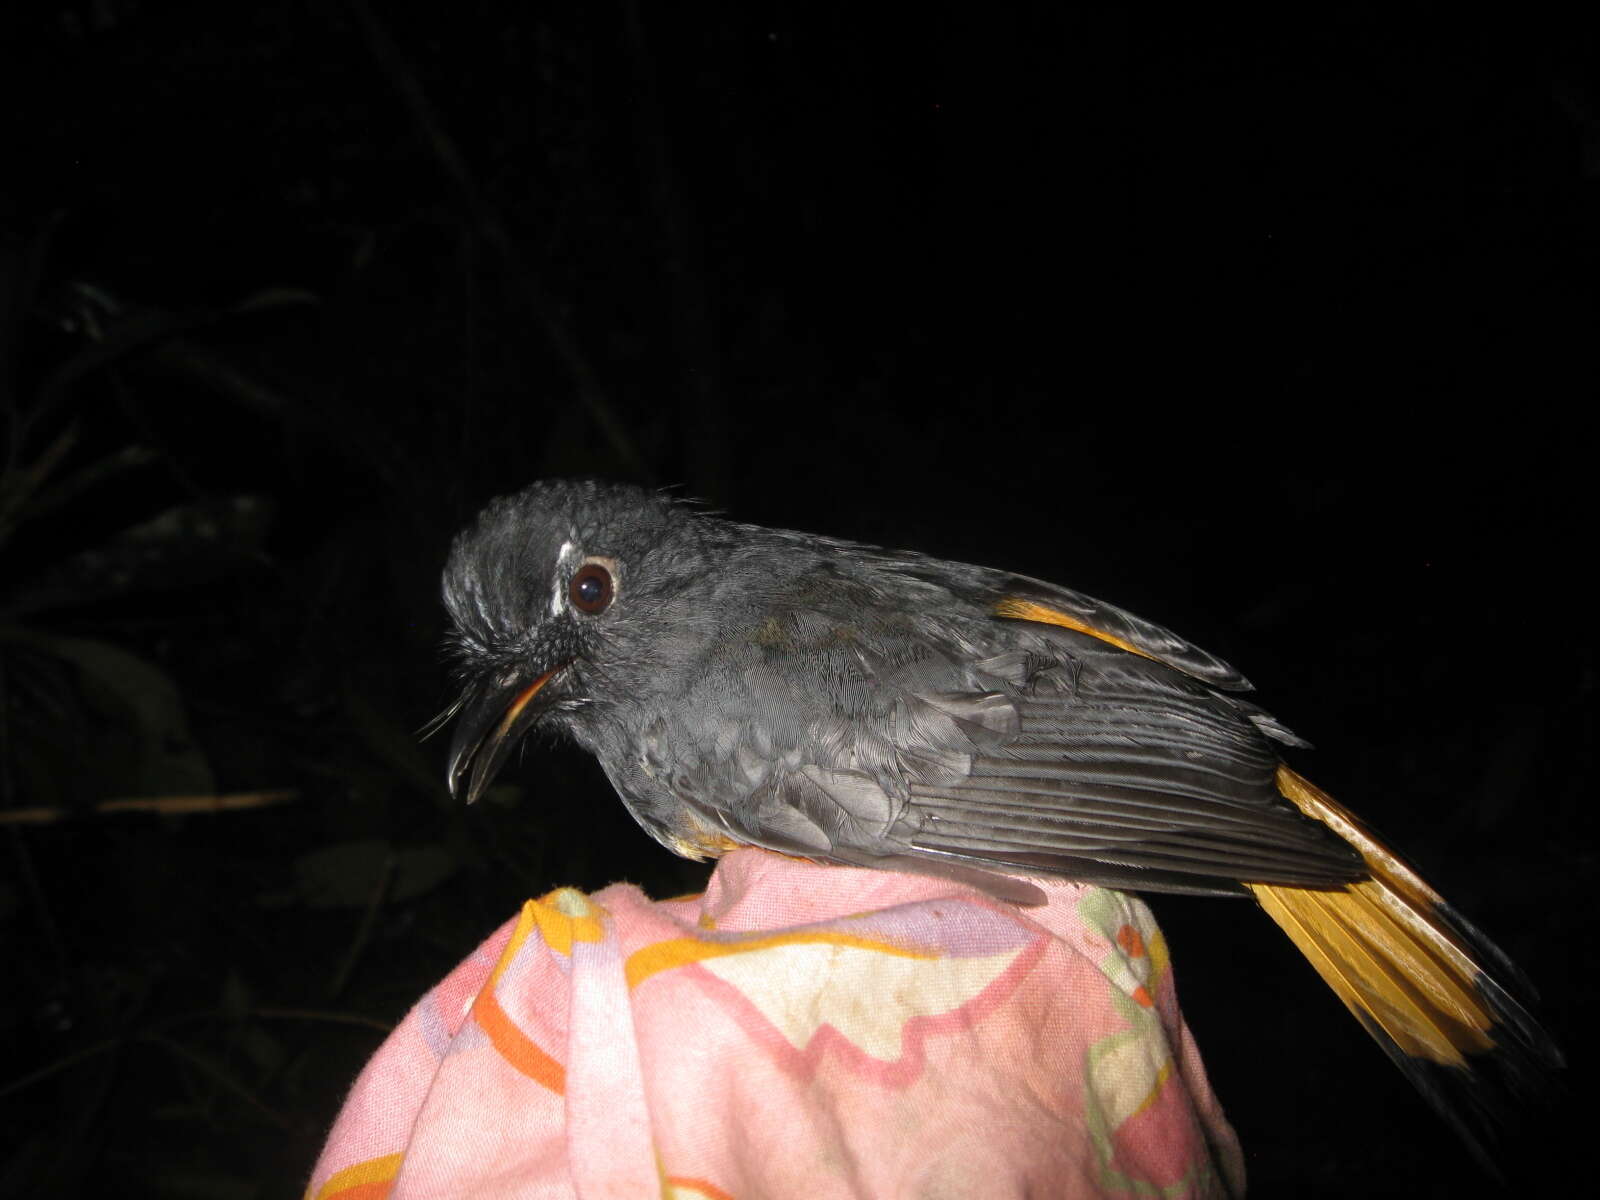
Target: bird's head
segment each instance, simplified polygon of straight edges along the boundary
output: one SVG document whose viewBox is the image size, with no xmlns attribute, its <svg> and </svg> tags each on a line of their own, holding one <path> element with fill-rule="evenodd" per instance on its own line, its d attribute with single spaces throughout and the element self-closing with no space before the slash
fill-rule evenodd
<svg viewBox="0 0 1600 1200">
<path fill-rule="evenodd" d="M 630 672 L 644 669 L 672 620 L 670 610 L 684 599 L 684 578 L 692 578 L 703 556 L 696 539 L 697 514 L 680 502 L 644 489 L 599 482 L 539 482 L 515 495 L 494 500 L 454 542 L 443 578 L 443 598 L 453 623 L 452 642 L 464 691 L 452 710 L 458 718 L 446 778 L 451 794 L 472 802 L 482 793 L 522 736 L 542 724 L 579 732 L 596 704 L 631 687 Z"/>
</svg>

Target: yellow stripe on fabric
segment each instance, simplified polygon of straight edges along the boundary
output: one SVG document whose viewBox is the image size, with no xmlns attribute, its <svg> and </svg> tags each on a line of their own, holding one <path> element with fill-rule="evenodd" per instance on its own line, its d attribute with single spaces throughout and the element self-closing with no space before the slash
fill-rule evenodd
<svg viewBox="0 0 1600 1200">
<path fill-rule="evenodd" d="M 371 1191 L 369 1195 L 375 1198 L 386 1194 L 397 1175 L 404 1158 L 403 1153 L 393 1153 L 349 1166 L 331 1175 L 314 1195 L 308 1191 L 306 1200 L 333 1200 L 334 1196 L 351 1200 L 349 1194 L 353 1189 L 381 1187 L 381 1191 Z"/>
<path fill-rule="evenodd" d="M 831 931 L 811 931 L 778 934 L 736 942 L 710 942 L 692 938 L 672 939 L 646 946 L 628 957 L 625 970 L 630 990 L 657 973 L 711 959 L 791 945 L 829 945 L 875 952 L 895 957 L 929 960 L 941 958 L 941 954 L 913 950 L 875 939 Z"/>
<path fill-rule="evenodd" d="M 537 926 L 544 942 L 552 949 L 566 956 L 571 956 L 573 942 L 598 943 L 603 939 L 604 931 L 600 911 L 582 891 L 568 887 L 553 890 L 539 900 L 526 902 L 525 910 Z"/>
<path fill-rule="evenodd" d="M 1155 1104 L 1172 1075 L 1174 1064 L 1172 1059 L 1168 1058 L 1159 1069 L 1156 1079 L 1147 1095 L 1129 1115 L 1129 1119 L 1138 1116 Z"/>
</svg>

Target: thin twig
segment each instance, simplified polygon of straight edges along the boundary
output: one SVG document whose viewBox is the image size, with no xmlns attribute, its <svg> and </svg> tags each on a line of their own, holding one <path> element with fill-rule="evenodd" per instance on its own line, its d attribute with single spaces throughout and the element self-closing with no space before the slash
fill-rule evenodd
<svg viewBox="0 0 1600 1200">
<path fill-rule="evenodd" d="M 387 1036 L 395 1030 L 393 1024 L 360 1014 L 325 1010 L 260 1008 L 249 1010 L 247 1014 L 265 1020 L 282 1020 L 347 1025 L 374 1030 Z"/>
<path fill-rule="evenodd" d="M 264 1101 L 250 1088 L 236 1079 L 231 1074 L 177 1043 L 158 1034 L 147 1034 L 141 1040 L 160 1047 L 187 1063 L 260 1111 L 282 1129 L 292 1128 L 290 1120 Z"/>
<path fill-rule="evenodd" d="M 116 1049 L 125 1044 L 127 1039 L 119 1037 L 101 1041 L 57 1059 L 27 1074 L 0 1086 L 0 1099 L 21 1091 L 64 1071 L 81 1062 Z"/>
<path fill-rule="evenodd" d="M 329 993 L 330 998 L 335 998 L 343 992 L 370 940 L 397 866 L 397 856 L 391 851 L 385 858 L 383 867 L 370 895 L 360 926 L 349 950 L 330 984 Z"/>
<path fill-rule="evenodd" d="M 37 494 L 29 507 L 29 518 L 36 519 L 121 473 L 154 462 L 157 456 L 150 447 L 138 444 L 131 444 L 101 458 Z"/>
<path fill-rule="evenodd" d="M 269 791 L 216 794 L 118 798 L 100 802 L 85 810 L 57 807 L 37 807 L 0 810 L 0 825 L 38 825 L 60 822 L 88 813 L 108 815 L 143 812 L 151 812 L 166 815 L 203 815 L 279 806 L 299 799 L 298 790 L 282 789 Z"/>
<path fill-rule="evenodd" d="M 66 428 L 38 457 L 31 465 L 10 471 L 0 481 L 0 544 L 4 543 L 18 524 L 32 494 L 41 487 L 76 443 L 79 429 L 75 423 Z"/>
<path fill-rule="evenodd" d="M 643 478 L 648 478 L 648 467 L 600 385 L 599 378 L 568 325 L 511 236 L 495 205 L 484 195 L 454 139 L 450 135 L 412 67 L 365 0 L 347 0 L 381 70 L 398 93 L 444 174 L 454 183 L 482 237 L 512 268 L 510 273 L 528 308 L 539 319 L 547 340 L 576 385 L 577 395 L 623 465 Z"/>
<path fill-rule="evenodd" d="M 135 1042 L 158 1042 L 160 1032 L 205 1020 L 234 1021 L 250 1019 L 292 1021 L 344 1025 L 375 1031 L 386 1036 L 394 1031 L 392 1024 L 362 1014 L 310 1009 L 248 1008 L 232 1014 L 218 1009 L 198 1010 L 166 1017 L 153 1023 L 144 1029 L 125 1036 L 105 1039 L 67 1054 L 24 1075 L 0 1085 L 0 1100 L 27 1089 L 87 1060 Z"/>
<path fill-rule="evenodd" d="M 700 495 L 720 501 L 726 499 L 728 469 L 726 400 L 720 384 L 719 352 L 705 275 L 705 260 L 688 193 L 673 165 L 667 121 L 639 0 L 624 0 L 622 25 L 633 73 L 634 120 L 645 182 L 662 245 L 661 261 L 669 290 L 668 314 L 675 349 L 684 368 L 681 384 L 688 480 Z"/>
<path fill-rule="evenodd" d="M 45 940 L 54 956 L 56 969 L 65 978 L 70 960 L 66 945 L 35 867 L 29 847 L 21 833 L 14 829 L 7 832 L 17 867 L 17 876 L 22 882 Z"/>
<path fill-rule="evenodd" d="M 56 232 L 65 216 L 65 210 L 56 210 L 48 215 L 37 234 L 22 247 L 0 246 L 0 262 L 7 274 L 6 287 L 0 290 L 0 411 L 5 417 L 4 462 L 0 475 L 8 475 L 18 467 L 25 438 L 25 418 L 18 395 L 17 363 L 21 362 L 25 327 L 40 289 Z"/>
</svg>

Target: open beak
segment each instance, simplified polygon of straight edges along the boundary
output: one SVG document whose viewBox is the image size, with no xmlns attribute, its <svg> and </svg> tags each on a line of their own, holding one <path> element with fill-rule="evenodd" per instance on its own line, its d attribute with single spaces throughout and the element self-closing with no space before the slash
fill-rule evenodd
<svg viewBox="0 0 1600 1200">
<path fill-rule="evenodd" d="M 540 691 L 568 664 L 564 663 L 545 672 L 528 684 L 517 682 L 505 687 L 489 684 L 473 685 L 459 712 L 447 769 L 447 786 L 452 796 L 473 803 L 492 782 L 509 754 L 546 706 L 534 702 Z"/>
</svg>

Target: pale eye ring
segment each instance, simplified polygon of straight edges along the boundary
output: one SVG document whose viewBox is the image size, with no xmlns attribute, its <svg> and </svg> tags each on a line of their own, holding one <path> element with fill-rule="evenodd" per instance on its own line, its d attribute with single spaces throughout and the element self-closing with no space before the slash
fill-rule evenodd
<svg viewBox="0 0 1600 1200">
<path fill-rule="evenodd" d="M 580 566 L 571 579 L 568 589 L 568 597 L 573 607 L 588 615 L 597 615 L 608 608 L 615 596 L 615 584 L 611 572 L 599 562 L 589 561 Z"/>
</svg>

